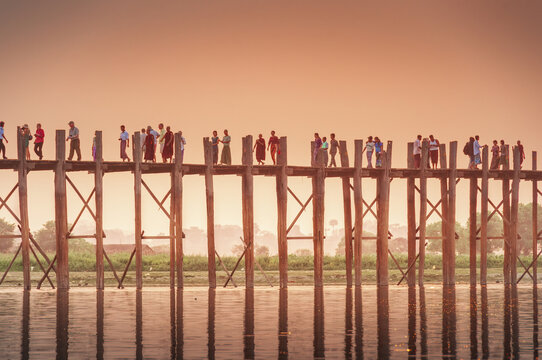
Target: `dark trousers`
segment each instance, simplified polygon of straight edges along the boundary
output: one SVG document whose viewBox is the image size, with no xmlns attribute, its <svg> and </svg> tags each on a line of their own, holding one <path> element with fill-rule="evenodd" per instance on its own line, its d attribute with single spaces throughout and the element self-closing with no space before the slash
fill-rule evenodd
<svg viewBox="0 0 542 360">
<path fill-rule="evenodd" d="M 2 154 L 3 158 L 7 157 L 5 155 L 6 150 L 5 146 L 3 142 L 3 139 L 0 139 L 0 153 Z"/>
<path fill-rule="evenodd" d="M 39 142 L 41 143 L 34 143 L 34 151 L 35 153 L 39 158 L 41 160 L 43 156 L 42 152 L 43 142 Z"/>
<path fill-rule="evenodd" d="M 74 152 L 76 152 L 78 157 L 77 160 L 79 161 L 81 160 L 80 141 L 79 139 L 72 139 L 70 143 L 70 150 L 68 158 L 68 160 L 72 160 L 73 158 Z"/>
</svg>

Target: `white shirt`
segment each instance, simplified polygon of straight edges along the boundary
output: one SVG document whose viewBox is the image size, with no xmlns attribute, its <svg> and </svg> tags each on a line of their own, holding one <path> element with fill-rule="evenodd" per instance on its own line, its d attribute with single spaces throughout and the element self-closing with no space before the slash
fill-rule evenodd
<svg viewBox="0 0 542 360">
<path fill-rule="evenodd" d="M 140 145 L 142 145 L 142 147 L 145 143 L 145 139 L 147 134 L 145 133 L 140 133 Z"/>
<path fill-rule="evenodd" d="M 126 130 L 124 131 L 120 134 L 120 139 L 123 140 L 129 140 L 129 134 Z"/>
<path fill-rule="evenodd" d="M 366 144 L 366 148 L 367 152 L 373 152 L 374 150 L 375 145 L 374 142 L 370 141 L 372 142 L 367 142 Z"/>
<path fill-rule="evenodd" d="M 153 134 L 154 140 L 155 145 L 157 143 L 157 139 L 159 135 L 159 133 L 153 129 L 152 128 L 150 132 L 152 136 Z"/>
<path fill-rule="evenodd" d="M 419 139 L 416 139 L 414 143 L 413 151 L 413 155 L 416 155 L 421 154 L 421 143 Z"/>
<path fill-rule="evenodd" d="M 182 152 L 184 149 L 184 147 L 186 143 L 186 139 L 182 136 L 180 138 L 181 141 L 180 146 Z"/>
<path fill-rule="evenodd" d="M 433 140 L 435 141 L 431 141 L 429 142 L 430 150 L 430 151 L 434 151 L 439 150 L 439 148 L 437 140 Z"/>
<path fill-rule="evenodd" d="M 478 141 L 479 140 L 475 140 L 473 146 L 473 151 L 474 155 L 479 155 L 480 153 L 480 149 L 481 147 Z"/>
</svg>

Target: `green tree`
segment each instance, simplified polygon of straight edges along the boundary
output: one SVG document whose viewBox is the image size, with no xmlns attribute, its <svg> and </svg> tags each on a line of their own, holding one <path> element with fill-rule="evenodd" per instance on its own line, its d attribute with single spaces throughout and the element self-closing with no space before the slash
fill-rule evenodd
<svg viewBox="0 0 542 360">
<path fill-rule="evenodd" d="M 40 230 L 34 233 L 34 238 L 40 245 L 44 251 L 52 252 L 56 251 L 56 238 L 55 221 L 51 220 L 45 223 Z"/>
<path fill-rule="evenodd" d="M 4 235 L 13 234 L 15 228 L 15 224 L 11 223 L 9 223 L 2 218 L 0 220 L 0 235 Z M 14 240 L 12 239 L 0 239 L 0 252 L 4 252 L 9 251 L 9 250 L 13 245 Z"/>
<path fill-rule="evenodd" d="M 376 241 L 369 240 L 367 241 L 362 241 L 362 253 L 374 253 L 376 250 Z M 345 254 L 345 240 L 344 236 L 343 236 L 336 249 L 336 255 L 339 256 L 344 256 Z M 364 237 L 375 237 L 376 235 L 372 233 L 364 231 L 362 233 L 363 238 Z"/>
<path fill-rule="evenodd" d="M 456 222 L 455 230 L 458 236 L 455 241 L 456 252 L 461 253 L 467 253 L 469 248 L 469 236 L 468 229 L 464 227 L 458 222 Z M 426 230 L 426 237 L 442 237 L 441 227 L 443 222 L 440 221 L 427 225 Z M 427 250 L 433 252 L 442 252 L 442 239 L 431 239 L 427 240 L 428 244 L 427 246 Z"/>
</svg>

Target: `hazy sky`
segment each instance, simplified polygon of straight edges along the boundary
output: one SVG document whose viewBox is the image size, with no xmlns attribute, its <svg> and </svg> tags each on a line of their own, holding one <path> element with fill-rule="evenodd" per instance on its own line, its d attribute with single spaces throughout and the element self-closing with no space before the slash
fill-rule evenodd
<svg viewBox="0 0 542 360">
<path fill-rule="evenodd" d="M 68 120 L 74 120 L 80 128 L 84 158 L 89 158 L 93 130 L 100 129 L 104 132 L 105 160 L 118 160 L 118 127 L 122 122 L 130 132 L 163 121 L 187 136 L 186 162 L 201 163 L 203 159 L 201 139 L 215 129 L 229 128 L 233 139 L 233 161 L 240 161 L 241 136 L 268 132 L 272 129 L 288 137 L 290 164 L 307 165 L 311 135 L 316 130 L 325 135 L 333 131 L 352 148 L 352 139 L 375 135 L 394 142 L 394 166 L 406 165 L 406 145 L 417 133 L 434 134 L 443 142 L 459 140 L 461 149 L 468 136 L 480 133 L 483 143 L 497 137 L 513 143 L 520 137 L 525 144 L 530 169 L 530 150 L 540 150 L 542 77 L 542 4 L 534 1 L 323 1 L 317 0 L 261 1 L 55 1 L 39 2 L 2 0 L 0 6 L 0 119 L 6 122 L 9 155 L 14 156 L 15 126 L 42 122 L 46 132 L 45 157 L 54 157 L 53 129 L 66 128 Z M 132 178 L 128 175 L 106 175 L 106 227 L 133 229 Z M 240 221 L 240 179 L 215 180 L 217 196 L 217 223 L 236 223 Z M 52 176 L 31 174 L 31 222 L 33 229 L 52 216 Z M 203 178 L 185 179 L 185 223 L 204 227 L 205 212 Z M 275 226 L 275 202 L 272 178 L 256 180 L 256 221 L 271 231 Z M 405 184 L 395 181 L 392 190 L 392 223 L 405 221 Z M 339 182 L 329 181 L 326 220 L 342 218 Z M 149 228 L 155 226 L 156 206 L 145 213 Z M 310 180 L 291 181 L 306 194 L 310 191 Z M 151 181 L 164 192 L 170 181 L 163 176 Z M 82 173 L 77 179 L 90 190 L 91 177 Z M 13 181 L 12 174 L 2 174 L 2 188 Z M 295 215 L 296 203 L 291 203 L 290 219 Z M 524 190 L 522 200 L 529 201 L 529 194 Z M 73 219 L 78 209 L 69 207 Z M 310 232 L 310 221 L 303 226 Z M 459 164 L 466 162 L 460 153 Z M 459 195 L 468 198 L 466 190 Z"/>
</svg>

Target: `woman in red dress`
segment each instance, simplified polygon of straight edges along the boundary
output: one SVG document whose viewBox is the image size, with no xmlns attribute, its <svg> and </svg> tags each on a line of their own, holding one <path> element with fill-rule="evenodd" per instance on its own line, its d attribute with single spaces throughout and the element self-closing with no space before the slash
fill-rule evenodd
<svg viewBox="0 0 542 360">
<path fill-rule="evenodd" d="M 265 143 L 265 139 L 264 139 L 262 134 L 259 134 L 258 139 L 257 139 L 253 148 L 253 153 L 255 150 L 256 154 L 256 161 L 257 159 L 259 165 L 264 165 L 265 155 L 266 150 Z"/>
<path fill-rule="evenodd" d="M 278 150 L 279 144 L 279 139 L 276 135 L 275 137 L 275 131 L 271 131 L 271 137 L 269 138 L 268 145 L 268 151 L 270 148 L 271 155 L 273 162 L 274 166 L 276 163 L 276 154 Z"/>
<path fill-rule="evenodd" d="M 142 150 L 146 151 L 145 152 L 144 158 L 145 162 L 152 161 L 154 161 L 154 137 L 151 133 L 151 129 L 150 125 L 147 129 L 147 136 L 146 134 L 144 145 L 142 146 Z"/>
<path fill-rule="evenodd" d="M 171 162 L 173 155 L 174 134 L 173 133 L 170 129 L 170 125 L 166 127 L 166 132 L 164 136 L 164 147 L 162 152 L 163 162 L 167 163 L 168 158 L 170 163 Z"/>
</svg>

